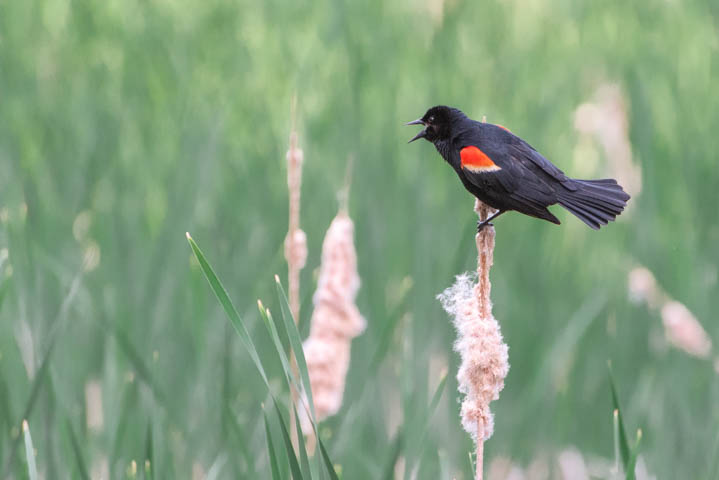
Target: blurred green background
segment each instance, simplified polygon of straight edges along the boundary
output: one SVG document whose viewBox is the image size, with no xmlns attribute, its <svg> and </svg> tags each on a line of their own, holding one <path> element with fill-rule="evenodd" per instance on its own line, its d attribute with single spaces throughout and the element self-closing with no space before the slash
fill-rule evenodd
<svg viewBox="0 0 719 480">
<path fill-rule="evenodd" d="M 486 464 L 501 457 L 559 478 L 558 452 L 576 448 L 587 459 L 614 459 L 607 361 L 612 361 L 630 437 L 641 427 L 643 462 L 657 478 L 719 478 L 719 378 L 711 358 L 695 358 L 667 345 L 658 313 L 628 300 L 627 273 L 638 264 L 648 267 L 668 294 L 690 308 L 714 340 L 719 340 L 717 285 L 719 243 L 717 151 L 719 147 L 719 3 L 709 1 L 410 1 L 28 0 L 3 3 L 0 31 L 0 469 L 14 478 L 26 477 L 23 451 L 12 452 L 23 417 L 29 420 L 44 479 L 79 477 L 73 439 L 87 469 L 123 479 L 130 463 L 152 456 L 157 478 L 268 478 L 269 472 L 261 410 L 268 393 L 192 257 L 183 233 L 190 231 L 217 270 L 270 367 L 271 379 L 281 391 L 282 371 L 256 309 L 257 298 L 279 313 L 272 275 L 287 277 L 282 248 L 287 226 L 286 164 L 291 98 L 296 93 L 299 139 L 305 155 L 301 223 L 308 236 L 309 258 L 302 275 L 301 331 L 306 335 L 323 234 L 337 210 L 336 193 L 343 183 L 347 157 L 355 156 L 350 203 L 362 282 L 357 302 L 369 327 L 354 343 L 343 409 L 320 427 L 331 457 L 347 479 L 380 478 L 391 466 L 396 431 L 422 418 L 444 368 L 450 373 L 447 388 L 421 448 L 398 452 L 417 478 L 471 478 L 471 441 L 459 425 L 453 326 L 435 298 L 462 271 L 475 269 L 473 200 L 429 143 L 405 144 L 417 129 L 402 126 L 436 103 L 455 105 L 472 117 L 506 125 L 574 177 L 618 177 L 633 195 L 630 208 L 617 222 L 596 233 L 559 208 L 560 227 L 512 213 L 498 220 L 493 283 L 494 310 L 509 346 L 511 369 L 499 401 L 494 402 L 496 432 L 486 446 Z M 88 400 L 100 387 L 103 425 L 87 426 Z"/>
</svg>

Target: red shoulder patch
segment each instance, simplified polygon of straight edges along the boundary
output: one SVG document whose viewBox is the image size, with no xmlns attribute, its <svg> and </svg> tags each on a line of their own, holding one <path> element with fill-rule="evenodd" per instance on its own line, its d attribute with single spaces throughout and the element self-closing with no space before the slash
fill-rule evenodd
<svg viewBox="0 0 719 480">
<path fill-rule="evenodd" d="M 509 129 L 502 125 L 498 124 L 495 125 L 511 133 L 511 131 Z"/>
<path fill-rule="evenodd" d="M 461 166 L 463 168 L 475 172 L 484 172 L 500 170 L 501 168 L 493 162 L 489 156 L 476 146 L 468 146 L 460 150 Z"/>
</svg>

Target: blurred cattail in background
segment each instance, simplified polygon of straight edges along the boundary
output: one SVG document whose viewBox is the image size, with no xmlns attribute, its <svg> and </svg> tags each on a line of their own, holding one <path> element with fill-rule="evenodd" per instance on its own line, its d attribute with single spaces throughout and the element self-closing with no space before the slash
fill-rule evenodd
<svg viewBox="0 0 719 480">
<path fill-rule="evenodd" d="M 311 320 L 310 335 L 303 345 L 317 418 L 320 421 L 336 413 L 341 407 L 346 375 L 349 366 L 350 356 L 351 340 L 364 330 L 366 323 L 354 302 L 361 282 L 357 270 L 357 258 L 354 243 L 354 225 L 343 206 L 327 230 L 322 249 L 322 257 L 317 289 L 313 298 L 315 307 Z M 304 409 L 300 410 L 303 431 L 307 436 L 313 431 Z"/>
<path fill-rule="evenodd" d="M 486 476 L 487 480 L 527 480 L 528 477 L 523 469 L 509 458 L 501 456 L 498 456 L 493 458 L 488 467 Z"/>
<path fill-rule="evenodd" d="M 620 184 L 634 197 L 638 196 L 641 191 L 642 183 L 641 167 L 633 161 L 631 143 L 629 137 L 629 125 L 627 109 L 627 101 L 618 84 L 603 84 L 597 90 L 592 101 L 583 103 L 576 108 L 574 116 L 574 124 L 577 131 L 585 135 L 584 142 L 595 140 L 600 144 L 611 169 L 609 175 L 615 177 Z M 587 155 L 582 155 L 582 164 L 586 165 Z M 596 172 L 585 172 L 590 175 Z"/>
<path fill-rule="evenodd" d="M 88 430 L 95 432 L 99 432 L 103 430 L 104 422 L 102 392 L 102 386 L 99 380 L 92 380 L 85 383 L 85 397 L 86 423 Z"/>
<path fill-rule="evenodd" d="M 477 284 L 473 284 L 472 278 L 468 273 L 458 276 L 454 285 L 438 296 L 444 309 L 452 316 L 458 335 L 454 348 L 460 354 L 461 362 L 457 376 L 459 390 L 464 396 L 461 409 L 462 423 L 464 428 L 476 442 L 477 452 L 476 479 L 482 479 L 483 461 L 483 444 L 493 433 L 493 416 L 489 407 L 490 402 L 499 398 L 499 394 L 504 386 L 504 380 L 509 370 L 507 345 L 503 341 L 498 322 L 493 316 L 490 296 L 491 286 L 489 279 L 489 271 L 492 265 L 495 240 L 495 232 L 494 227 L 488 226 L 475 236 L 478 253 Z M 489 218 L 490 208 L 476 200 L 475 209 L 481 220 Z"/>
<path fill-rule="evenodd" d="M 305 232 L 299 228 L 301 186 L 302 176 L 303 152 L 298 146 L 298 136 L 296 130 L 295 114 L 296 108 L 296 96 L 292 99 L 291 114 L 291 130 L 288 150 L 286 155 L 289 198 L 289 220 L 288 232 L 284 242 L 284 252 L 288 267 L 288 300 L 291 312 L 295 323 L 299 323 L 300 305 L 300 270 L 305 266 L 307 255 L 307 244 Z M 290 423 L 293 442 L 296 446 L 297 434 L 293 418 Z M 298 399 L 297 391 L 291 386 L 291 400 L 294 405 Z M 297 374 L 297 369 L 294 354 L 291 357 L 293 371 Z"/>
<path fill-rule="evenodd" d="M 684 350 L 688 354 L 701 358 L 706 358 L 710 355 L 712 347 L 712 343 L 703 327 L 689 309 L 681 303 L 677 301 L 670 301 L 663 305 L 661 311 L 661 315 L 667 339 L 670 343 L 677 348 Z"/>
<path fill-rule="evenodd" d="M 625 476 L 617 473 L 615 460 L 589 453 L 583 453 L 577 446 L 569 445 L 564 447 L 548 451 L 542 449 L 531 461 L 528 465 L 524 466 L 516 460 L 500 455 L 494 456 L 488 466 L 486 476 L 487 480 L 584 480 L 625 478 Z M 642 454 L 637 457 L 634 475 L 635 480 L 657 480 L 656 476 L 649 471 Z"/>
<path fill-rule="evenodd" d="M 646 302 L 651 309 L 658 309 L 667 300 L 664 294 L 658 286 L 655 277 L 647 268 L 641 266 L 632 269 L 629 273 L 628 278 L 628 287 L 630 300 L 636 303 L 642 303 Z"/>
<path fill-rule="evenodd" d="M 685 305 L 673 299 L 658 285 L 654 276 L 646 267 L 640 266 L 630 270 L 628 277 L 628 287 L 630 299 L 637 303 L 646 303 L 650 309 L 656 311 L 660 314 L 664 328 L 664 336 L 668 343 L 690 355 L 700 358 L 708 358 L 711 353 L 712 347 L 711 340 L 699 321 Z"/>
</svg>

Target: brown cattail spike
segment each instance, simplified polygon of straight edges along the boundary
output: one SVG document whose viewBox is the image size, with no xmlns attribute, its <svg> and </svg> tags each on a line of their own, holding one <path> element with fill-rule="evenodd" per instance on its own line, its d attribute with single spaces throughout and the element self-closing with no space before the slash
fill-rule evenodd
<svg viewBox="0 0 719 480">
<path fill-rule="evenodd" d="M 285 257 L 288 263 L 288 293 L 290 306 L 295 322 L 299 322 L 299 296 L 300 292 L 299 279 L 299 272 L 304 267 L 307 256 L 307 249 L 306 234 L 299 228 L 300 210 L 300 199 L 303 156 L 303 152 L 297 145 L 297 133 L 293 130 L 290 136 L 290 146 L 286 156 L 288 167 L 289 211 L 289 227 L 287 236 L 285 240 Z"/>
</svg>

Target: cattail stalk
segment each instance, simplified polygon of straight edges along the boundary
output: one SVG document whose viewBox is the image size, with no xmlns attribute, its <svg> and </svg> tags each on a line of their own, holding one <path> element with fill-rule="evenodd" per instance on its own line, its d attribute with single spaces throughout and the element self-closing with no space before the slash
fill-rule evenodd
<svg viewBox="0 0 719 480">
<path fill-rule="evenodd" d="M 295 322 L 299 322 L 300 292 L 300 286 L 299 275 L 306 262 L 307 253 L 306 234 L 299 228 L 300 210 L 300 199 L 303 157 L 303 152 L 297 145 L 297 134 L 293 127 L 290 137 L 290 145 L 287 154 L 289 199 L 289 225 L 288 232 L 285 242 L 285 257 L 288 263 L 288 290 L 290 309 L 293 315 Z"/>
<path fill-rule="evenodd" d="M 307 256 L 307 248 L 306 235 L 299 227 L 300 213 L 300 198 L 302 174 L 303 152 L 298 146 L 298 137 L 295 126 L 295 111 L 296 99 L 293 98 L 292 109 L 292 128 L 291 128 L 289 149 L 286 155 L 289 198 L 289 220 L 288 232 L 284 244 L 285 256 L 288 266 L 288 300 L 295 323 L 299 323 L 300 305 L 300 270 L 304 267 Z M 297 449 L 297 434 L 294 419 L 294 413 L 290 411 L 291 415 L 290 424 L 293 443 Z M 296 404 L 298 394 L 294 387 L 290 386 L 292 404 Z M 294 375 L 298 373 L 295 357 L 291 352 L 291 364 Z"/>
<path fill-rule="evenodd" d="M 491 292 L 489 272 L 493 262 L 493 253 L 495 242 L 495 229 L 491 226 L 487 226 L 475 237 L 478 254 L 477 267 L 477 284 L 473 283 L 472 276 L 468 274 L 458 276 L 454 285 L 443 292 L 439 297 L 445 310 L 454 317 L 453 322 L 459 335 L 453 348 L 460 354 L 461 362 L 457 376 L 459 390 L 464 396 L 461 408 L 462 425 L 476 442 L 476 479 L 481 480 L 483 476 L 483 464 L 484 442 L 490 438 L 493 432 L 493 416 L 489 407 L 490 402 L 499 398 L 509 368 L 508 359 L 508 349 L 503 340 L 498 322 L 492 315 Z M 481 221 L 489 217 L 494 212 L 487 206 L 476 200 L 475 209 Z"/>
</svg>

